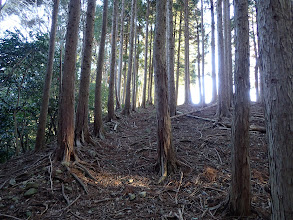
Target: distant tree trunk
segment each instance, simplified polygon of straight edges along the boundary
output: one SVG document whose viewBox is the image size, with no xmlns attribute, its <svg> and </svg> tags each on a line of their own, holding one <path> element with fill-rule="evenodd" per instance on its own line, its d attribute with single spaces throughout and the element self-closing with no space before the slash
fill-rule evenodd
<svg viewBox="0 0 293 220">
<path fill-rule="evenodd" d="M 149 67 L 149 76 L 148 93 L 148 97 L 147 101 L 149 105 L 152 105 L 152 87 L 153 71 L 152 73 L 153 67 L 153 60 L 152 62 L 153 55 L 152 53 L 153 35 L 152 27 L 151 26 L 150 37 L 151 37 L 150 41 L 150 45 L 149 46 L 150 50 Z"/>
<path fill-rule="evenodd" d="M 134 26 L 134 56 L 132 72 L 132 79 L 133 77 L 132 84 L 132 111 L 135 111 L 136 107 L 136 84 L 137 76 L 136 78 L 137 72 L 137 46 L 138 46 L 137 42 L 138 38 L 137 31 L 137 8 L 135 4 L 135 8 L 134 13 L 135 13 Z"/>
<path fill-rule="evenodd" d="M 204 56 L 205 58 L 204 47 L 205 35 L 203 19 L 204 14 L 203 13 L 203 0 L 201 0 L 201 29 L 202 33 L 201 31 L 202 37 L 201 36 L 202 44 L 202 98 L 201 100 L 203 105 L 205 105 L 205 74 L 204 69 L 205 71 L 204 67 L 205 61 Z"/>
<path fill-rule="evenodd" d="M 116 47 L 116 55 L 115 55 L 117 62 L 115 62 L 114 73 L 114 79 L 115 95 L 115 99 L 116 105 L 115 110 L 120 109 L 120 104 L 117 85 L 117 76 L 118 68 L 117 70 L 119 61 L 118 59 L 120 58 L 116 56 L 118 55 L 117 52 L 118 52 Z M 118 36 L 118 21 L 119 17 L 118 16 L 114 16 L 116 17 L 116 32 L 115 37 L 117 42 Z"/>
<path fill-rule="evenodd" d="M 127 60 L 125 59 L 124 65 L 123 80 L 124 81 L 123 84 L 124 84 L 123 89 L 123 94 L 122 103 L 125 104 L 126 89 L 127 77 L 126 78 L 127 72 Z M 128 44 L 128 40 L 129 38 L 127 33 L 125 40 L 125 53 L 127 56 Z M 128 26 L 130 25 L 127 25 L 127 31 L 126 31 L 128 34 Z"/>
<path fill-rule="evenodd" d="M 124 0 L 122 0 L 121 7 L 121 20 L 120 35 L 120 39 L 119 56 L 118 70 L 117 83 L 117 94 L 118 99 L 116 99 L 116 108 L 119 109 L 120 107 L 121 101 L 121 80 L 123 64 L 123 45 L 124 27 L 124 10 L 125 5 Z"/>
<path fill-rule="evenodd" d="M 234 10 L 235 16 L 235 35 L 236 39 L 235 62 L 235 88 L 234 111 L 232 123 L 232 179 L 230 197 L 230 210 L 233 215 L 242 216 L 247 216 L 250 214 L 251 198 L 250 170 L 249 147 L 249 125 L 250 103 L 250 98 L 249 93 L 250 89 L 249 66 L 249 34 L 248 11 L 248 0 L 239 0 L 235 2 Z"/>
<path fill-rule="evenodd" d="M 218 104 L 217 115 L 221 120 L 221 117 L 226 117 L 230 116 L 229 107 L 228 91 L 228 87 L 227 83 L 228 83 L 227 77 L 224 71 L 224 49 L 223 38 L 222 9 L 222 0 L 218 0 L 217 3 L 217 22 L 218 42 L 218 76 L 219 80 L 218 89 Z"/>
<path fill-rule="evenodd" d="M 293 6 L 292 1 L 263 1 L 257 0 L 257 15 L 259 46 L 259 56 L 261 60 L 260 64 L 261 73 L 264 74 L 264 95 L 265 113 L 268 142 L 269 156 L 270 178 L 272 205 L 272 214 L 271 219 L 275 220 L 288 219 L 293 219 L 293 138 L 292 134 L 293 116 L 293 104 L 292 100 L 293 94 L 293 43 L 292 39 L 293 33 Z"/>
<path fill-rule="evenodd" d="M 72 156 L 74 156 L 74 99 L 76 62 L 76 57 L 78 37 L 80 16 L 81 5 L 80 0 L 71 0 L 69 4 L 69 12 L 67 29 L 65 50 L 64 69 L 63 75 L 61 92 L 60 111 L 60 116 L 59 120 L 61 120 L 60 125 L 58 132 L 60 133 L 58 143 L 58 147 L 56 157 L 58 161 L 70 162 Z"/>
<path fill-rule="evenodd" d="M 168 66 L 167 66 L 168 86 L 168 99 L 170 112 L 170 116 L 174 116 L 176 113 L 176 107 L 175 92 L 174 71 L 174 54 L 175 44 L 173 32 L 173 0 L 167 0 L 167 51 L 167 60 Z"/>
<path fill-rule="evenodd" d="M 230 11 L 230 4 L 229 0 L 223 0 L 224 4 L 224 30 L 224 72 L 227 78 L 228 101 L 230 107 L 232 102 L 233 92 L 233 83 L 232 64 L 231 44 L 231 30 Z"/>
<path fill-rule="evenodd" d="M 110 120 L 115 118 L 114 103 L 114 77 L 116 57 L 116 18 L 118 10 L 118 0 L 114 0 L 113 14 L 112 17 L 112 30 L 111 37 L 112 35 L 111 44 L 111 54 L 110 69 L 109 86 L 108 101 L 107 105 L 108 109 L 108 113 L 107 120 L 110 121 Z"/>
<path fill-rule="evenodd" d="M 178 98 L 179 84 L 179 78 L 180 62 L 180 54 L 181 44 L 181 40 L 182 24 L 182 9 L 180 9 L 180 15 L 179 28 L 178 45 L 177 58 L 177 62 L 176 79 L 176 106 L 178 102 Z"/>
<path fill-rule="evenodd" d="M 201 57 L 200 50 L 200 38 L 199 27 L 199 23 L 197 19 L 196 18 L 197 26 L 197 37 L 196 35 L 197 41 L 197 65 L 198 75 L 199 91 L 199 103 L 202 104 L 203 96 L 201 76 L 200 57 Z"/>
<path fill-rule="evenodd" d="M 50 91 L 51 84 L 53 72 L 54 55 L 55 49 L 55 44 L 57 21 L 58 14 L 59 0 L 54 0 L 53 10 L 52 15 L 52 22 L 50 35 L 49 50 L 48 61 L 47 65 L 45 83 L 43 91 L 42 103 L 41 108 L 38 127 L 37 132 L 35 146 L 35 150 L 39 150 L 45 146 L 45 132 L 49 101 Z"/>
<path fill-rule="evenodd" d="M 101 34 L 100 44 L 97 63 L 96 81 L 95 94 L 95 100 L 94 121 L 94 135 L 99 137 L 102 138 L 104 137 L 104 133 L 102 117 L 102 104 L 101 89 L 101 85 L 102 77 L 104 56 L 107 25 L 107 16 L 108 4 L 108 0 L 104 0 L 103 13 L 103 20 Z"/>
<path fill-rule="evenodd" d="M 96 4 L 96 0 L 88 0 L 87 12 L 86 19 L 86 24 L 84 41 L 83 54 L 80 83 L 79 96 L 76 115 L 75 126 L 75 140 L 76 146 L 80 146 L 83 142 L 89 143 L 91 142 L 90 133 L 89 134 L 88 115 L 89 89 L 90 79 L 91 68 L 92 54 L 93 41 L 94 33 L 94 21 Z"/>
<path fill-rule="evenodd" d="M 146 21 L 146 27 L 145 44 L 145 51 L 144 73 L 143 91 L 142 102 L 142 107 L 145 108 L 146 106 L 146 95 L 147 79 L 147 72 L 148 68 L 147 64 L 148 54 L 148 34 L 149 18 L 149 10 L 150 4 L 149 0 L 147 0 L 147 4 Z"/>
<path fill-rule="evenodd" d="M 134 20 L 135 14 L 136 0 L 132 0 L 130 24 L 130 29 L 129 48 L 129 53 L 128 66 L 127 79 L 126 88 L 125 105 L 123 109 L 122 114 L 127 115 L 131 114 L 130 113 L 130 92 L 131 80 L 132 68 L 133 52 L 134 46 L 133 48 L 134 38 Z"/>
<path fill-rule="evenodd" d="M 185 27 L 184 31 L 185 41 L 185 104 L 191 104 L 192 102 L 191 98 L 190 85 L 190 81 L 189 62 L 189 11 L 188 0 L 184 0 L 184 7 Z"/>
<path fill-rule="evenodd" d="M 211 62 L 212 70 L 212 102 L 215 102 L 217 98 L 217 92 L 216 77 L 216 73 L 215 56 L 215 29 L 214 12 L 214 5 L 213 0 L 210 0 L 211 8 L 211 50 L 212 64 Z"/>
<path fill-rule="evenodd" d="M 252 14 L 251 21 L 252 35 L 253 43 L 254 55 L 255 59 L 254 76 L 255 82 L 256 98 L 256 102 L 260 101 L 259 100 L 259 95 L 260 97 L 259 91 L 259 87 L 258 72 L 258 68 L 259 64 L 258 66 L 259 61 L 257 49 L 256 37 L 254 27 L 254 18 L 252 17 L 254 17 Z"/>
<path fill-rule="evenodd" d="M 159 182 L 163 181 L 169 173 L 174 172 L 177 168 L 177 161 L 175 152 L 172 143 L 171 122 L 168 107 L 167 80 L 166 55 L 165 43 L 166 37 L 165 38 L 166 24 L 166 0 L 156 1 L 156 26 L 155 30 L 154 53 L 154 63 L 156 94 L 156 100 L 157 122 L 157 141 L 158 163 L 160 170 L 162 176 Z"/>
</svg>

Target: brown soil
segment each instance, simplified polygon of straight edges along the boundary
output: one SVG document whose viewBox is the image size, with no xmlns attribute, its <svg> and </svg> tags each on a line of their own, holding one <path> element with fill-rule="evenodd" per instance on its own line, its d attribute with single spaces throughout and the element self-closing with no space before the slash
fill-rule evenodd
<svg viewBox="0 0 293 220">
<path fill-rule="evenodd" d="M 173 142 L 176 149 L 179 160 L 193 168 L 187 172 L 179 172 L 169 176 L 162 184 L 157 184 L 160 177 L 153 169 L 156 162 L 156 115 L 154 106 L 150 106 L 146 109 L 139 109 L 129 117 L 119 116 L 120 118 L 105 125 L 107 133 L 105 140 L 96 140 L 96 146 L 86 146 L 77 150 L 78 156 L 83 162 L 80 168 L 79 164 L 71 165 L 71 174 L 64 166 L 59 163 L 52 161 L 52 154 L 55 146 L 53 142 L 46 151 L 40 154 L 32 153 L 13 158 L 5 164 L 0 165 L 0 219 L 193 219 L 237 219 L 236 217 L 224 215 L 223 209 L 228 196 L 231 176 L 230 167 L 231 129 L 224 125 L 231 124 L 230 119 L 226 119 L 220 124 L 206 119 L 215 119 L 216 106 L 208 107 L 201 111 L 199 106 L 179 106 L 178 111 L 182 113 L 195 112 L 181 116 L 172 119 Z M 267 145 L 265 139 L 265 134 L 258 131 L 250 131 L 251 145 L 250 151 L 251 167 L 252 201 L 252 214 L 248 219 L 270 219 L 270 201 L 268 177 Z M 258 127 L 265 125 L 261 106 L 254 104 L 251 110 L 251 124 Z M 30 187 L 28 182 L 36 183 L 37 193 L 31 196 L 23 196 Z M 84 168 L 95 178 L 93 180 Z M 85 188 L 77 181 L 81 180 Z M 77 178 L 73 178 L 72 172 Z"/>
</svg>

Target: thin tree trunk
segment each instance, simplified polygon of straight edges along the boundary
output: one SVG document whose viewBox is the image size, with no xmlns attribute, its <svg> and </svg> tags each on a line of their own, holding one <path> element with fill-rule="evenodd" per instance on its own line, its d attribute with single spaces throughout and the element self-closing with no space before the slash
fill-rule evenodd
<svg viewBox="0 0 293 220">
<path fill-rule="evenodd" d="M 184 8 L 185 26 L 184 32 L 185 40 L 185 104 L 191 104 L 192 102 L 191 98 L 190 85 L 190 81 L 189 62 L 189 11 L 188 0 L 184 0 Z"/>
<path fill-rule="evenodd" d="M 264 74 L 264 95 L 265 113 L 268 143 L 269 155 L 270 180 L 272 204 L 272 211 L 271 220 L 293 219 L 293 137 L 292 133 L 293 117 L 293 104 L 292 100 L 293 94 L 293 82 L 292 78 L 293 62 L 293 43 L 292 39 L 293 33 L 293 6 L 292 1 L 263 1 L 257 0 L 257 15 L 259 47 L 260 67 L 261 73 Z"/>
<path fill-rule="evenodd" d="M 249 68 L 249 35 L 248 12 L 248 2 L 245 0 L 239 0 L 235 2 L 234 12 L 235 14 L 235 35 L 236 39 L 235 62 L 235 88 L 234 111 L 232 123 L 232 179 L 230 197 L 230 210 L 234 215 L 241 216 L 247 216 L 250 214 L 251 198 L 250 169 L 249 148 L 249 125 L 250 103 L 250 98 L 249 93 L 250 89 Z"/>
<path fill-rule="evenodd" d="M 166 30 L 166 0 L 156 1 L 156 26 L 155 30 L 154 53 L 154 62 L 156 94 L 156 101 L 157 123 L 157 141 L 158 163 L 160 170 L 162 176 L 159 182 L 163 181 L 167 177 L 168 173 L 174 172 L 177 168 L 177 161 L 175 152 L 172 144 L 171 121 L 168 106 L 167 81 L 166 55 L 165 42 L 166 38 L 164 34 Z"/>
<path fill-rule="evenodd" d="M 122 114 L 127 115 L 131 114 L 130 113 L 130 90 L 131 82 L 132 68 L 133 52 L 134 46 L 133 48 L 134 38 L 134 20 L 135 14 L 136 0 L 132 0 L 131 12 L 130 29 L 129 49 L 129 51 L 128 67 L 127 78 L 126 90 L 125 101 L 125 105 L 123 109 Z"/>
<path fill-rule="evenodd" d="M 149 58 L 150 56 L 149 61 L 149 76 L 148 93 L 148 101 L 147 101 L 149 105 L 152 105 L 152 80 L 153 76 L 152 72 L 153 66 L 153 62 L 152 57 L 153 59 L 152 53 L 153 35 L 152 27 L 151 26 L 150 37 L 151 37 L 150 39 L 150 43 L 149 47 L 150 49 Z"/>
<path fill-rule="evenodd" d="M 117 95 L 118 93 L 116 100 L 116 108 L 119 109 L 120 107 L 121 101 L 121 80 L 123 64 L 123 46 L 124 28 L 124 14 L 125 0 L 122 0 L 121 15 L 121 20 L 120 35 L 120 39 L 119 56 L 118 70 L 117 85 Z"/>
<path fill-rule="evenodd" d="M 102 138 L 104 137 L 104 133 L 102 117 L 102 104 L 101 89 L 103 66 L 105 46 L 106 35 L 107 25 L 107 16 L 108 4 L 108 0 L 104 0 L 103 13 L 103 23 L 102 27 L 100 44 L 98 57 L 97 64 L 96 80 L 95 95 L 95 100 L 94 121 L 94 135 L 99 137 Z"/>
<path fill-rule="evenodd" d="M 108 103 L 108 113 L 107 120 L 110 121 L 110 120 L 115 118 L 114 105 L 114 74 L 115 70 L 116 54 L 116 16 L 118 9 L 118 0 L 114 0 L 113 14 L 112 17 L 112 30 L 111 37 L 112 35 L 111 44 L 111 52 L 110 71 L 109 84 Z"/>
<path fill-rule="evenodd" d="M 135 15 L 134 22 L 134 56 L 132 72 L 132 79 L 133 77 L 132 84 L 132 111 L 135 111 L 136 107 L 136 84 L 137 76 L 136 78 L 137 72 L 137 46 L 138 46 L 137 42 L 138 38 L 137 31 L 137 8 L 135 5 L 135 9 L 134 11 Z"/>
<path fill-rule="evenodd" d="M 126 89 L 127 79 L 126 77 L 127 73 L 127 60 L 125 59 L 124 65 L 123 80 L 124 81 L 123 84 L 124 84 L 123 89 L 123 94 L 122 103 L 125 104 Z M 125 40 L 125 54 L 127 54 L 128 46 L 128 38 L 129 38 L 127 34 Z M 127 24 L 127 32 L 128 34 L 128 26 Z"/>
<path fill-rule="evenodd" d="M 87 12 L 86 19 L 86 24 L 84 41 L 83 54 L 81 72 L 80 87 L 79 92 L 79 96 L 76 114 L 75 127 L 75 140 L 76 146 L 80 146 L 83 143 L 90 143 L 91 141 L 89 130 L 88 119 L 89 105 L 88 107 L 89 97 L 89 93 L 90 75 L 91 71 L 92 53 L 93 42 L 94 32 L 94 20 L 96 4 L 96 0 L 88 0 Z"/>
<path fill-rule="evenodd" d="M 58 143 L 58 147 L 56 157 L 58 161 L 70 162 L 71 158 L 74 154 L 74 95 L 75 85 L 76 57 L 77 46 L 80 16 L 80 7 L 81 5 L 80 0 L 71 0 L 69 4 L 69 12 L 67 29 L 65 50 L 64 69 L 63 75 L 61 92 L 60 113 L 60 126 L 58 132 L 60 133 Z"/>
<path fill-rule="evenodd" d="M 203 96 L 201 76 L 200 57 L 201 57 L 200 50 L 200 38 L 199 27 L 199 23 L 197 19 L 196 18 L 197 24 L 197 46 L 198 44 L 197 49 L 197 57 L 198 75 L 199 91 L 199 102 L 201 105 L 203 98 L 202 100 Z"/>
<path fill-rule="evenodd" d="M 217 91 L 216 78 L 216 74 L 215 57 L 215 29 L 214 12 L 214 5 L 213 0 L 210 0 L 211 8 L 211 47 L 212 67 L 212 102 L 215 102 L 217 98 Z"/>
<path fill-rule="evenodd" d="M 53 10 L 52 15 L 52 22 L 50 36 L 49 51 L 48 58 L 48 62 L 47 66 L 46 73 L 45 83 L 43 91 L 42 103 L 41 108 L 39 120 L 37 132 L 35 146 L 35 150 L 39 150 L 45 146 L 45 132 L 47 116 L 48 112 L 48 108 L 51 84 L 53 72 L 54 55 L 55 49 L 55 44 L 57 21 L 58 10 L 59 4 L 59 0 L 54 0 Z"/>
<path fill-rule="evenodd" d="M 204 56 L 205 58 L 204 48 L 205 34 L 203 20 L 203 0 L 201 0 L 201 29 L 202 33 L 201 31 L 202 37 L 201 36 L 202 44 L 202 98 L 201 100 L 203 105 L 205 105 L 205 74 L 204 69 L 205 61 Z"/>
<path fill-rule="evenodd" d="M 166 47 L 168 52 L 167 55 L 167 60 L 168 66 L 167 66 L 168 86 L 168 100 L 170 112 L 170 116 L 174 116 L 176 113 L 176 107 L 175 92 L 174 71 L 174 54 L 175 44 L 173 32 L 173 0 L 167 0 L 167 47 Z"/>
<path fill-rule="evenodd" d="M 226 117 L 230 116 L 229 108 L 228 89 L 227 84 L 228 82 L 227 77 L 224 71 L 224 49 L 223 38 L 222 9 L 222 0 L 218 0 L 217 3 L 217 22 L 218 42 L 218 71 L 219 85 L 218 83 L 219 91 L 218 96 L 219 99 L 218 104 L 217 115 L 221 120 L 221 117 Z"/>
<path fill-rule="evenodd" d="M 180 71 L 179 73 L 180 67 L 180 57 L 181 41 L 182 24 L 182 9 L 181 7 L 180 14 L 179 28 L 178 45 L 177 58 L 177 62 L 176 79 L 176 106 L 178 103 L 178 99 L 179 83 L 179 75 Z"/>
<path fill-rule="evenodd" d="M 149 0 L 147 0 L 147 4 L 146 21 L 146 27 L 145 44 L 145 52 L 144 73 L 144 79 L 143 90 L 142 103 L 142 107 L 145 108 L 146 106 L 146 95 L 147 79 L 147 72 L 148 68 L 147 64 L 148 54 L 148 34 L 149 18 L 149 10 L 150 4 Z"/>
</svg>

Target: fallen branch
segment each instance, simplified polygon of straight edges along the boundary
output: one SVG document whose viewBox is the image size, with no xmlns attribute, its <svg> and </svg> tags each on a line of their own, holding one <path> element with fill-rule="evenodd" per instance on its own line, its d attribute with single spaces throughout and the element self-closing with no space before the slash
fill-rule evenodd
<svg viewBox="0 0 293 220">
<path fill-rule="evenodd" d="M 99 181 L 86 169 L 88 168 L 86 168 L 78 162 L 75 162 L 75 164 L 81 168 L 90 178 L 96 181 Z"/>
<path fill-rule="evenodd" d="M 194 113 L 197 113 L 210 108 L 215 106 L 218 104 L 213 104 L 211 105 L 206 107 L 193 111 L 182 114 L 177 115 L 170 117 L 172 119 L 187 115 Z"/>
<path fill-rule="evenodd" d="M 79 193 L 78 197 L 67 206 L 63 209 L 65 211 L 66 210 L 76 202 L 81 196 Z"/>
<path fill-rule="evenodd" d="M 61 186 L 62 192 L 62 194 L 68 206 L 70 203 L 70 202 L 68 198 L 65 193 L 64 188 L 63 182 Z"/>
<path fill-rule="evenodd" d="M 175 203 L 178 204 L 178 195 L 180 188 L 182 184 L 183 176 L 183 172 L 181 172 L 180 180 L 178 188 L 176 192 L 175 199 Z"/>
<path fill-rule="evenodd" d="M 1 214 L 0 212 L 0 216 L 11 218 L 17 220 L 22 220 L 22 219 L 9 215 L 5 214 Z"/>
<path fill-rule="evenodd" d="M 84 190 L 86 194 L 88 194 L 88 190 L 84 183 L 77 177 L 77 175 L 72 172 L 71 171 L 69 167 L 67 165 L 66 167 L 68 171 L 77 181 L 82 187 Z"/>
</svg>

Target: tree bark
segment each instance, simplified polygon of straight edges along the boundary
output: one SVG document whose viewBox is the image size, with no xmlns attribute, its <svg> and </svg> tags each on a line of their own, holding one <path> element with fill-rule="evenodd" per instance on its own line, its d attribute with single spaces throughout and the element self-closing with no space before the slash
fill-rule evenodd
<svg viewBox="0 0 293 220">
<path fill-rule="evenodd" d="M 74 99 L 75 81 L 76 61 L 76 57 L 78 37 L 80 14 L 81 5 L 80 0 L 71 0 L 69 4 L 69 12 L 66 39 L 65 51 L 64 68 L 61 91 L 60 111 L 59 126 L 58 132 L 60 133 L 58 143 L 58 147 L 56 157 L 58 161 L 70 162 L 71 158 L 74 154 Z"/>
<path fill-rule="evenodd" d="M 145 51 L 144 74 L 143 90 L 142 103 L 142 107 L 145 108 L 146 106 L 146 96 L 147 78 L 147 72 L 148 68 L 147 64 L 148 56 L 148 35 L 149 17 L 149 10 L 150 4 L 149 0 L 147 0 L 147 4 L 146 21 L 146 27 L 145 44 Z"/>
<path fill-rule="evenodd" d="M 214 5 L 213 0 L 210 0 L 211 10 L 211 50 L 212 64 L 211 62 L 212 68 L 212 102 L 215 102 L 217 99 L 217 92 L 216 75 L 215 57 L 215 29 L 214 12 Z"/>
<path fill-rule="evenodd" d="M 241 216 L 247 216 L 250 214 L 251 196 L 250 171 L 249 146 L 249 125 L 250 103 L 250 97 L 249 93 L 250 89 L 249 66 L 249 35 L 248 12 L 248 2 L 245 0 L 235 1 L 234 11 L 235 15 L 235 35 L 236 39 L 235 62 L 235 88 L 234 111 L 232 123 L 232 179 L 230 197 L 230 210 L 234 215 Z"/>
<path fill-rule="evenodd" d="M 218 76 L 219 80 L 218 87 L 218 102 L 217 115 L 221 120 L 221 117 L 226 117 L 230 116 L 229 108 L 228 87 L 228 82 L 227 77 L 224 71 L 224 53 L 223 32 L 223 28 L 222 19 L 223 21 L 222 14 L 222 0 L 218 0 L 217 3 L 217 22 L 218 42 Z"/>
<path fill-rule="evenodd" d="M 177 161 L 175 152 L 172 143 L 171 125 L 171 121 L 169 112 L 168 107 L 167 80 L 166 57 L 165 41 L 166 39 L 165 35 L 166 27 L 166 0 L 156 1 L 156 26 L 155 30 L 154 53 L 154 60 L 155 82 L 156 90 L 155 88 L 156 98 L 157 126 L 157 144 L 158 160 L 158 164 L 160 168 L 161 178 L 159 182 L 163 181 L 170 172 L 174 172 L 177 168 Z"/>
<path fill-rule="evenodd" d="M 102 109 L 101 86 L 103 67 L 104 56 L 107 25 L 107 16 L 108 4 L 108 0 L 104 0 L 103 13 L 103 21 L 101 34 L 100 45 L 98 55 L 97 66 L 96 79 L 95 96 L 95 100 L 94 121 L 94 135 L 99 137 L 102 138 L 104 137 L 104 133 L 102 117 Z"/>
<path fill-rule="evenodd" d="M 293 75 L 292 71 L 293 67 L 293 43 L 292 39 L 293 35 L 293 6 L 292 2 L 283 0 L 279 1 L 263 1 L 257 0 L 257 16 L 259 43 L 260 70 L 264 77 L 264 95 L 265 113 L 268 143 L 269 153 L 270 181 L 271 188 L 272 208 L 272 214 L 271 218 L 274 220 L 289 219 L 293 219 L 293 138 L 292 134 L 293 130 L 293 104 L 292 100 L 293 94 Z"/>
<path fill-rule="evenodd" d="M 201 35 L 202 45 L 202 96 L 201 100 L 203 105 L 205 105 L 205 77 L 204 66 L 205 58 L 204 60 L 205 55 L 204 50 L 205 52 L 204 48 L 205 34 L 204 30 L 203 15 L 204 15 L 203 12 L 203 0 L 201 0 L 201 29 L 202 33 L 201 31 L 202 37 Z"/>
<path fill-rule="evenodd" d="M 180 13 L 179 29 L 178 44 L 177 59 L 177 63 L 176 78 L 176 106 L 178 102 L 178 98 L 179 84 L 179 78 L 180 62 L 180 54 L 181 44 L 181 40 L 182 24 L 182 10 L 181 8 Z"/>
<path fill-rule="evenodd" d="M 134 46 L 133 48 L 134 38 L 134 20 L 135 14 L 136 0 L 132 0 L 130 24 L 130 32 L 129 45 L 129 49 L 128 68 L 127 77 L 126 90 L 125 101 L 125 105 L 122 111 L 122 114 L 127 115 L 131 114 L 130 113 L 130 90 L 131 82 L 132 68 L 133 52 Z"/>
<path fill-rule="evenodd" d="M 124 28 L 124 16 L 125 0 L 122 0 L 121 15 L 121 20 L 120 35 L 120 39 L 119 56 L 118 70 L 117 85 L 117 97 L 118 97 L 116 101 L 116 108 L 119 109 L 120 107 L 121 101 L 121 80 L 123 64 L 123 46 Z"/>
<path fill-rule="evenodd" d="M 153 74 L 152 69 L 153 71 L 153 62 L 152 58 L 153 58 L 152 50 L 153 38 L 152 39 L 153 35 L 152 27 L 151 26 L 150 37 L 150 46 L 149 44 L 150 49 L 149 68 L 149 76 L 148 93 L 148 99 L 147 103 L 150 105 L 152 105 L 152 88 Z"/>
<path fill-rule="evenodd" d="M 135 4 L 135 8 L 134 13 L 135 13 L 134 24 L 134 56 L 132 72 L 132 79 L 133 77 L 132 84 L 132 111 L 135 111 L 136 107 L 136 91 L 137 69 L 137 63 L 138 59 L 137 54 L 137 42 L 138 38 L 137 31 L 137 7 Z"/>
<path fill-rule="evenodd" d="M 184 31 L 185 43 L 185 104 L 191 104 L 192 102 L 190 88 L 190 81 L 189 62 L 189 11 L 188 0 L 184 0 L 184 5 L 185 27 Z"/>
<path fill-rule="evenodd" d="M 112 30 L 111 37 L 112 35 L 111 44 L 111 56 L 110 67 L 109 86 L 108 101 L 107 105 L 108 109 L 108 113 L 107 120 L 110 121 L 115 118 L 114 103 L 114 74 L 115 70 L 116 54 L 116 17 L 118 9 L 118 0 L 114 0 L 113 14 L 112 17 Z"/>
<path fill-rule="evenodd" d="M 167 56 L 167 60 L 168 66 L 167 66 L 168 86 L 168 99 L 170 112 L 170 116 L 174 116 L 176 113 L 176 107 L 175 92 L 174 71 L 174 53 L 175 44 L 173 32 L 173 0 L 167 0 L 167 52 L 168 50 Z"/>
<path fill-rule="evenodd" d="M 96 0 L 88 0 L 87 12 L 86 19 L 86 24 L 84 42 L 83 55 L 81 71 L 80 87 L 79 92 L 79 96 L 76 114 L 75 127 L 75 140 L 76 146 L 80 146 L 82 142 L 83 143 L 90 143 L 91 141 L 89 130 L 88 119 L 88 112 L 89 92 L 90 76 L 91 70 L 92 52 L 94 32 L 94 21 L 96 4 Z"/>
<path fill-rule="evenodd" d="M 38 126 L 37 131 L 35 146 L 35 150 L 39 150 L 45 146 L 45 132 L 47 117 L 50 92 L 51 82 L 52 81 L 53 69 L 54 58 L 55 46 L 56 33 L 58 9 L 59 5 L 59 0 L 54 0 L 53 10 L 52 15 L 52 22 L 50 36 L 49 49 L 48 62 L 46 72 L 45 84 L 44 86 L 43 93 L 42 102 Z"/>
</svg>

